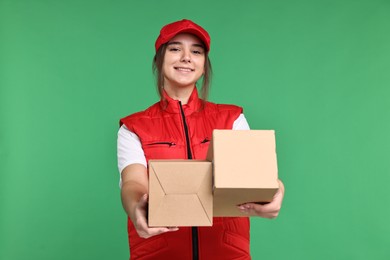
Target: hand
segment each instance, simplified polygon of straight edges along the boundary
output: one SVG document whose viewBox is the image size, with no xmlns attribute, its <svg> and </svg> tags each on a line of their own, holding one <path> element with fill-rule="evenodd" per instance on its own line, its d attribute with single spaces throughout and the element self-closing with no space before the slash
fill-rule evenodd
<svg viewBox="0 0 390 260">
<path fill-rule="evenodd" d="M 176 227 L 169 227 L 153 228 L 149 228 L 147 222 L 146 216 L 147 206 L 147 202 L 148 198 L 147 194 L 144 194 L 136 205 L 131 218 L 135 228 L 139 236 L 143 238 L 147 238 L 167 232 L 176 231 L 179 229 Z"/>
<path fill-rule="evenodd" d="M 278 179 L 279 184 L 279 188 L 275 195 L 274 194 L 273 200 L 269 203 L 264 205 L 253 203 L 247 203 L 239 205 L 238 208 L 240 211 L 249 215 L 254 215 L 259 216 L 264 218 L 268 218 L 272 219 L 277 217 L 281 208 L 282 203 L 284 195 L 284 184 L 279 180 Z"/>
</svg>

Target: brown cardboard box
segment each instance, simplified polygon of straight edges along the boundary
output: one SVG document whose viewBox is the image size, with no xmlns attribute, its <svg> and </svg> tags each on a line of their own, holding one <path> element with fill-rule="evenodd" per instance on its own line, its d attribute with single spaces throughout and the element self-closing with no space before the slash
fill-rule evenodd
<svg viewBox="0 0 390 260">
<path fill-rule="evenodd" d="M 148 224 L 150 227 L 189 226 L 212 226 L 212 207 L 213 202 L 212 197 L 212 162 L 196 160 L 149 160 L 149 203 Z"/>
<path fill-rule="evenodd" d="M 213 194 L 214 198 L 213 203 L 213 216 L 248 216 L 237 209 L 237 205 L 247 202 L 270 202 L 278 189 L 278 183 L 277 164 L 275 140 L 275 134 L 273 130 L 214 130 L 213 135 L 208 152 L 207 159 L 213 162 Z"/>
</svg>

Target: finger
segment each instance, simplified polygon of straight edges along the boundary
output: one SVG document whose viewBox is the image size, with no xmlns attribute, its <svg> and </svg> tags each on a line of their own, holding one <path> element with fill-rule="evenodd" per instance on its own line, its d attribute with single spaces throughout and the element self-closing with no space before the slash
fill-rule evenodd
<svg viewBox="0 0 390 260">
<path fill-rule="evenodd" d="M 138 203 L 138 206 L 142 208 L 144 208 L 146 206 L 148 199 L 148 195 L 146 194 L 144 194 L 140 199 Z"/>
<path fill-rule="evenodd" d="M 248 205 L 249 208 L 247 208 L 243 210 L 241 210 L 241 212 L 247 215 L 260 216 L 258 217 L 269 218 L 273 218 L 277 217 L 278 213 L 279 212 L 273 209 L 271 210 L 265 210 L 267 211 L 258 208 L 255 206 L 260 206 L 255 204 L 256 205 Z M 254 207 L 249 207 L 252 206 Z"/>
<path fill-rule="evenodd" d="M 147 232 L 148 228 L 149 228 L 147 222 L 146 217 L 142 211 L 138 209 L 137 211 L 136 209 L 136 220 L 135 224 L 136 228 L 139 232 Z"/>
<path fill-rule="evenodd" d="M 136 206 L 136 209 L 135 209 L 137 213 L 136 214 L 138 215 L 142 215 L 145 219 L 146 217 L 147 206 L 148 200 L 148 195 L 146 194 L 144 194 L 140 199 Z"/>
<path fill-rule="evenodd" d="M 169 232 L 173 231 L 177 231 L 180 229 L 177 227 L 168 227 L 166 228 L 170 231 Z"/>
<path fill-rule="evenodd" d="M 166 227 L 162 228 L 149 228 L 143 231 L 140 235 L 140 236 L 144 238 L 148 238 L 153 236 L 168 232 L 173 232 L 179 230 L 179 228 L 175 227 L 170 228 Z"/>
<path fill-rule="evenodd" d="M 148 227 L 148 229 L 152 232 L 162 232 L 160 233 L 175 231 L 179 230 L 179 228 L 177 227 L 160 227 L 156 228 L 152 227 Z"/>
<path fill-rule="evenodd" d="M 248 215 L 259 215 L 259 213 L 254 211 L 254 209 L 250 206 L 252 205 L 247 204 L 239 206 L 239 208 L 240 212 L 245 214 Z"/>
<path fill-rule="evenodd" d="M 254 214 L 253 206 L 252 203 L 244 203 L 246 204 L 239 205 L 238 208 L 242 213 L 250 215 L 256 215 L 258 214 Z"/>
<path fill-rule="evenodd" d="M 146 216 L 147 198 L 147 194 L 144 194 L 140 199 L 138 203 L 137 204 L 135 211 L 135 215 L 136 219 L 135 223 L 134 223 L 138 232 L 142 232 L 142 233 L 146 232 L 147 233 L 148 226 Z"/>
<path fill-rule="evenodd" d="M 265 217 L 273 217 L 279 210 L 278 211 L 279 207 L 276 205 L 270 206 L 270 204 L 262 205 L 257 204 L 253 203 L 247 203 L 245 204 L 240 206 L 239 209 L 242 213 L 250 215 L 255 215 Z"/>
<path fill-rule="evenodd" d="M 167 228 L 163 227 L 160 228 L 148 228 L 148 234 L 154 235 L 163 233 L 171 231 Z"/>
<path fill-rule="evenodd" d="M 284 195 L 285 188 L 284 183 L 279 179 L 278 178 L 279 188 L 282 192 Z"/>
</svg>

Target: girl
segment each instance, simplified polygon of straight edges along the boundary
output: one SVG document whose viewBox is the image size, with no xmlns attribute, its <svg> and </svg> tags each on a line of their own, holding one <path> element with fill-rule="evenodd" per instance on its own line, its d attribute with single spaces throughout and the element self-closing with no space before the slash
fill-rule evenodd
<svg viewBox="0 0 390 260">
<path fill-rule="evenodd" d="M 211 77 L 211 65 L 208 55 L 210 48 L 210 36 L 203 28 L 189 20 L 182 20 L 163 26 L 155 44 L 156 52 L 153 63 L 153 68 L 156 74 L 158 91 L 160 95 L 160 101 L 145 110 L 120 119 L 120 129 L 118 133 L 118 165 L 121 175 L 121 196 L 123 206 L 128 216 L 128 230 L 131 259 L 194 259 L 207 260 L 250 259 L 249 242 L 249 218 L 213 218 L 213 227 L 174 227 L 152 228 L 148 227 L 147 218 L 148 184 L 147 163 L 148 159 L 205 159 L 209 143 L 213 129 L 249 130 L 248 125 L 240 107 L 232 105 L 221 105 L 206 101 Z M 238 206 L 238 210 L 267 218 L 275 218 L 280 210 L 284 193 L 283 183 L 279 181 L 280 187 L 272 202 L 265 205 L 250 203 Z M 196 83 L 203 76 L 203 82 L 199 98 Z"/>
</svg>

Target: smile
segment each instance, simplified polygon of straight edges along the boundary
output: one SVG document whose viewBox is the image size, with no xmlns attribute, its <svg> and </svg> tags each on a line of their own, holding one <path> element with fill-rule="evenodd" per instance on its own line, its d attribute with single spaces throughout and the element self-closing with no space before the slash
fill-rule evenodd
<svg viewBox="0 0 390 260">
<path fill-rule="evenodd" d="M 194 71 L 194 69 L 182 67 L 174 67 L 175 70 L 177 70 L 185 72 L 190 72 Z"/>
</svg>

